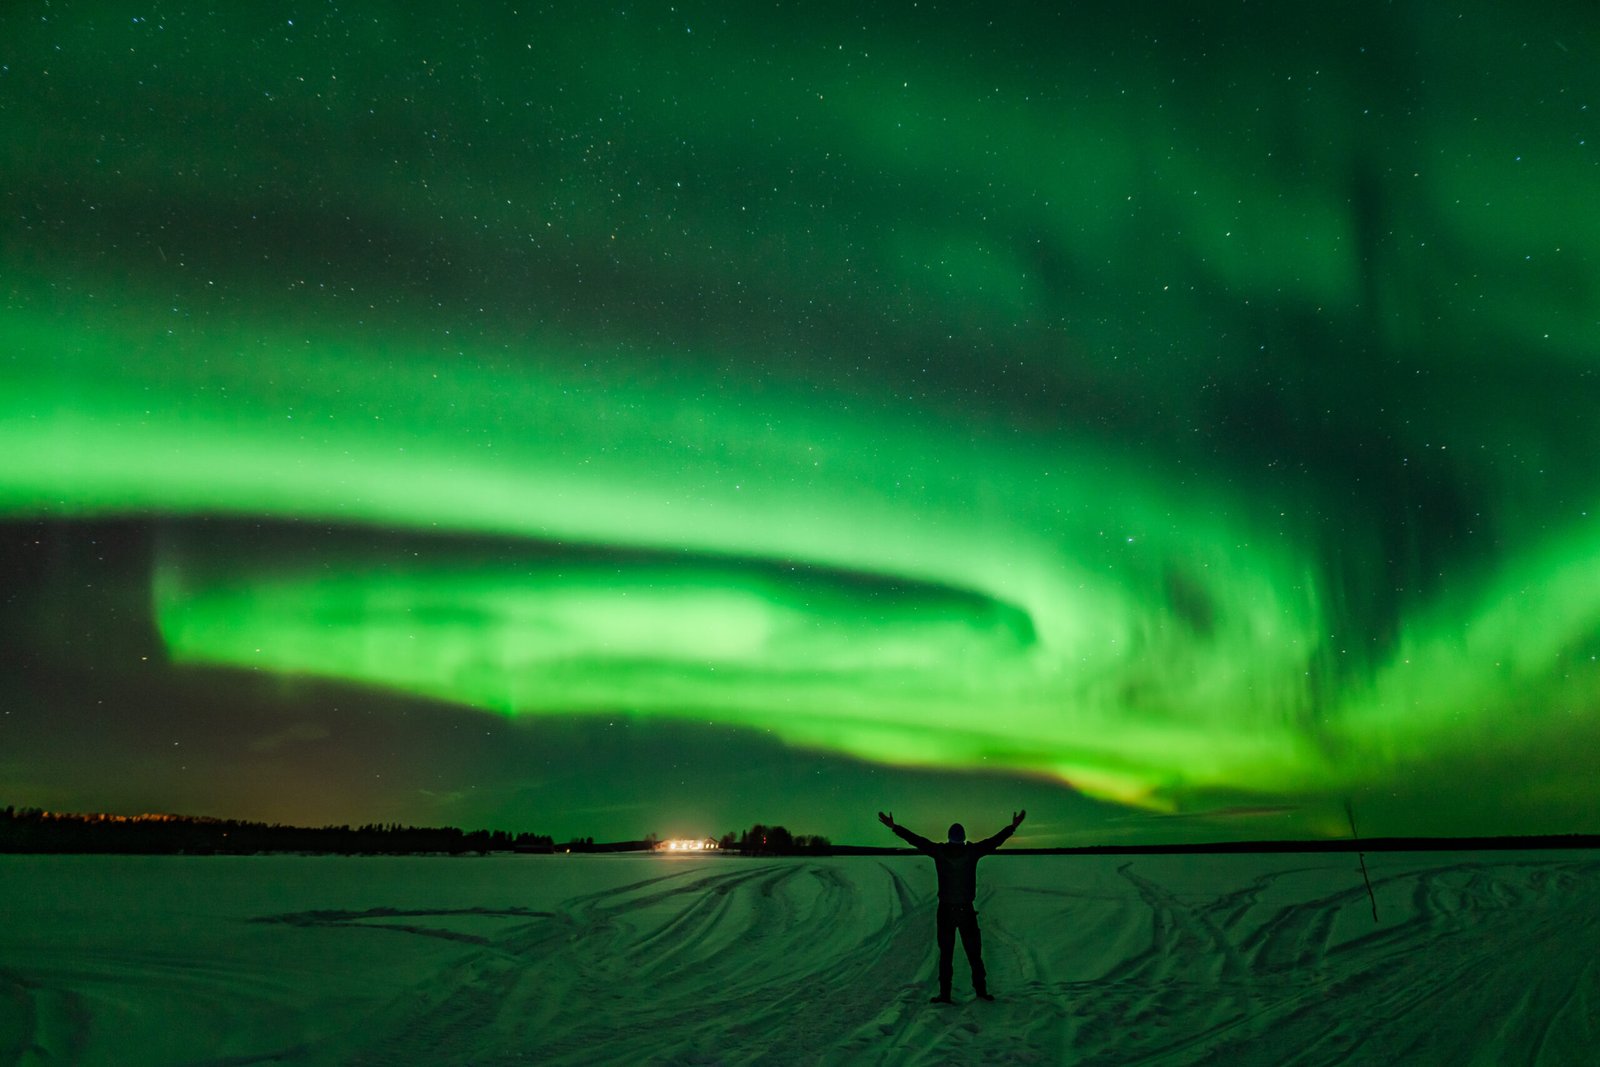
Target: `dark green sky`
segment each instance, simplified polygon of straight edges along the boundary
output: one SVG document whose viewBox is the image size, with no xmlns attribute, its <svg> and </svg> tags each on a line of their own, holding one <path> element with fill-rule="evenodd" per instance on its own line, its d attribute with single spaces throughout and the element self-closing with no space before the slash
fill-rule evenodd
<svg viewBox="0 0 1600 1067">
<path fill-rule="evenodd" d="M 0 19 L 0 562 L 4 569 L 0 800 L 68 808 L 166 809 L 302 821 L 446 821 L 608 836 L 723 830 L 758 818 L 846 840 L 874 840 L 880 806 L 912 823 L 999 822 L 1026 805 L 1035 842 L 1340 833 L 1349 796 L 1372 834 L 1593 831 L 1600 730 L 1600 197 L 1600 26 L 1587 5 L 1020 5 L 999 15 L 970 5 L 253 5 L 249 12 L 103 3 L 16 3 Z"/>
</svg>

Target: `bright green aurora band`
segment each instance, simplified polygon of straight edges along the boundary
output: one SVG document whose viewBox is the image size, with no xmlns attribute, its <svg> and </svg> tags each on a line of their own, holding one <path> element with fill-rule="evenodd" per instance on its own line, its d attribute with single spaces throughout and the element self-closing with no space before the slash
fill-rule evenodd
<svg viewBox="0 0 1600 1067">
<path fill-rule="evenodd" d="M 876 763 L 1029 772 L 1135 807 L 1181 812 L 1222 796 L 1309 803 L 1385 789 L 1419 767 L 1473 767 L 1470 785 L 1526 813 L 1526 831 L 1565 830 L 1600 798 L 1590 767 L 1600 729 L 1600 26 L 1574 7 L 1152 5 L 961 17 L 904 5 L 747 11 L 734 4 L 530 13 L 491 5 L 285 5 L 265 14 L 22 2 L 0 14 L 0 199 L 0 515 L 13 522 L 137 517 L 158 525 L 150 588 L 156 625 L 173 662 L 323 677 L 519 716 L 615 713 L 727 724 Z M 259 539 L 206 535 L 215 515 L 275 521 Z"/>
</svg>

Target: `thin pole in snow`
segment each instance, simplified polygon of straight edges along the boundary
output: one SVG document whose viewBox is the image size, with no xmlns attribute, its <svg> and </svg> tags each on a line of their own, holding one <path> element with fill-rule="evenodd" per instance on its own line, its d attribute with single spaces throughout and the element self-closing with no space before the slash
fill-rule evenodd
<svg viewBox="0 0 1600 1067">
<path fill-rule="evenodd" d="M 1371 904 L 1372 914 L 1375 924 L 1379 922 L 1376 906 L 1375 898 L 1364 860 L 1364 852 L 1357 852 L 1361 871 Z M 1351 803 L 1348 798 L 1345 802 L 1345 809 L 1351 830 L 1353 839 L 1359 841 L 1359 836 L 1357 832 Z"/>
</svg>

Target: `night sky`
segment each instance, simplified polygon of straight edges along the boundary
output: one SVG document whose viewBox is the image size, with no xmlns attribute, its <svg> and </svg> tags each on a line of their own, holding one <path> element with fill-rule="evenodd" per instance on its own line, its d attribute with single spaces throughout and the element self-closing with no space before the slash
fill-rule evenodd
<svg viewBox="0 0 1600 1067">
<path fill-rule="evenodd" d="M 0 802 L 73 810 L 170 811 L 309 823 L 394 821 L 620 838 L 721 832 L 759 820 L 847 842 L 887 843 L 876 810 L 933 834 L 953 818 L 986 833 L 1028 807 L 1022 844 L 1344 835 L 1349 799 L 1365 835 L 1600 831 L 1600 23 L 1591 4 L 973 4 L 424 4 L 386 3 L 221 5 L 12 2 L 0 17 Z"/>
</svg>

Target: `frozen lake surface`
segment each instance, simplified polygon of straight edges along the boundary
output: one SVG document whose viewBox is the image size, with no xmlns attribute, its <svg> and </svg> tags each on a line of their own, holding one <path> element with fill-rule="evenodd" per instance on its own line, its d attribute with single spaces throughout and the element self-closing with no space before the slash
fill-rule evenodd
<svg viewBox="0 0 1600 1067">
<path fill-rule="evenodd" d="M 1593 852 L 1369 854 L 1380 922 L 1375 924 L 1354 855 L 1100 857 L 994 856 L 981 865 L 979 906 L 994 1003 L 973 1001 L 958 947 L 955 1006 L 928 1005 L 935 977 L 933 865 L 919 857 L 756 860 L 719 856 L 517 856 L 462 858 L 0 856 L 0 1063 L 725 1064 L 768 1063 L 1591 1064 L 1600 1032 L 1600 857 Z"/>
</svg>

